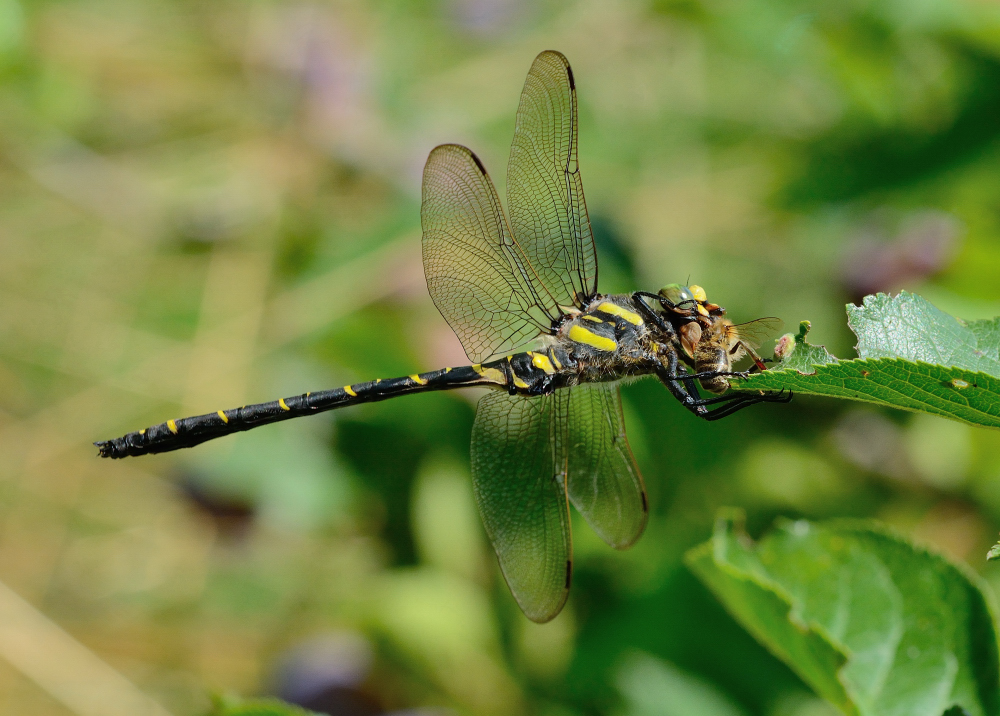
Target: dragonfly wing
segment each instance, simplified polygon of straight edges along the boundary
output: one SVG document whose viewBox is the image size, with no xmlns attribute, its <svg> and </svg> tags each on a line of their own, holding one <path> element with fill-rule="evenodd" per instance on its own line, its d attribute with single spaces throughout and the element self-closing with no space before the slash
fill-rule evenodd
<svg viewBox="0 0 1000 716">
<path fill-rule="evenodd" d="M 646 526 L 648 510 L 643 481 L 626 438 L 619 387 L 608 384 L 584 384 L 556 394 L 567 402 L 568 429 L 564 433 L 568 442 L 565 451 L 568 456 L 568 492 L 570 500 L 604 541 L 618 549 L 628 548 L 638 539 Z"/>
<path fill-rule="evenodd" d="M 485 527 L 496 553 L 507 584 L 526 616 L 536 622 L 547 622 L 562 609 L 568 594 L 571 571 L 571 541 L 565 481 L 565 457 L 556 453 L 563 442 L 553 434 L 564 422 L 558 418 L 555 396 L 527 398 L 497 391 L 489 393 L 480 400 L 472 433 L 471 459 L 474 490 Z"/>
<path fill-rule="evenodd" d="M 537 56 L 528 74 L 517 113 L 515 134 L 508 164 L 508 203 L 513 234 L 540 279 L 560 305 L 581 307 L 586 299 L 596 294 L 598 266 L 595 248 L 585 202 L 577 154 L 577 99 L 572 71 L 566 58 L 560 52 L 546 51 Z"/>
<path fill-rule="evenodd" d="M 511 352 L 549 329 L 558 313 L 548 314 L 541 306 L 526 258 L 514 244 L 493 184 L 481 163 L 471 150 L 459 145 L 440 145 L 430 153 L 424 170 L 421 213 L 423 262 L 428 289 L 435 304 L 461 341 L 472 362 L 481 362 L 492 356 Z"/>
</svg>

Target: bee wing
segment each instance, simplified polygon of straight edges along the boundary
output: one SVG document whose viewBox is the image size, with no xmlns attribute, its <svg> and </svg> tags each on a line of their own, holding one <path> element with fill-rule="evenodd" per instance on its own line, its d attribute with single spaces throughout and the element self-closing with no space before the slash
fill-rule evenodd
<svg viewBox="0 0 1000 716">
<path fill-rule="evenodd" d="M 731 329 L 742 343 L 752 348 L 758 348 L 768 336 L 778 332 L 783 325 L 781 319 L 774 317 L 766 317 L 744 323 L 733 325 Z"/>
</svg>

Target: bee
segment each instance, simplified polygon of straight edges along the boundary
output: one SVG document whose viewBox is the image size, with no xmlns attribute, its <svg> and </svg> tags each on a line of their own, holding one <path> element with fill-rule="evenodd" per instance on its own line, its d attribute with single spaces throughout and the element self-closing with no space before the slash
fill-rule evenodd
<svg viewBox="0 0 1000 716">
<path fill-rule="evenodd" d="M 778 330 L 781 325 L 780 319 L 770 317 L 739 324 L 734 324 L 722 316 L 714 317 L 701 327 L 697 342 L 693 348 L 696 373 L 718 372 L 727 373 L 732 371 L 732 366 L 746 355 L 754 361 L 756 368 L 762 371 L 766 369 L 764 361 L 755 351 L 765 336 Z M 698 379 L 702 387 L 713 394 L 722 394 L 729 388 L 728 378 L 723 375 Z"/>
</svg>

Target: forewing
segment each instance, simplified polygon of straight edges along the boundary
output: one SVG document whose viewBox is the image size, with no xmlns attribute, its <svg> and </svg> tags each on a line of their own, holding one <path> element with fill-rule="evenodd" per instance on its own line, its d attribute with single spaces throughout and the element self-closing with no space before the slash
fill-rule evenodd
<svg viewBox="0 0 1000 716">
<path fill-rule="evenodd" d="M 568 429 L 563 432 L 567 437 L 569 499 L 603 540 L 616 549 L 623 549 L 632 545 L 644 531 L 648 514 L 647 502 L 643 481 L 627 441 L 618 386 L 609 384 L 585 384 L 557 393 L 560 399 L 567 402 Z"/>
<path fill-rule="evenodd" d="M 759 347 L 767 337 L 776 333 L 781 329 L 783 323 L 780 318 L 772 317 L 766 317 L 733 326 L 740 340 L 754 348 Z"/>
<path fill-rule="evenodd" d="M 471 460 L 474 490 L 486 530 L 495 550 L 507 584 L 524 613 L 533 621 L 545 622 L 557 615 L 567 598 L 571 568 L 571 544 L 567 498 L 564 481 L 565 458 L 556 454 L 560 443 L 552 433 L 562 424 L 556 417 L 554 395 L 529 398 L 497 391 L 484 396 L 479 402 L 472 434 Z"/>
<path fill-rule="evenodd" d="M 566 58 L 559 52 L 547 51 L 537 56 L 526 79 L 517 114 L 515 134 L 508 164 L 508 204 L 514 237 L 526 255 L 540 282 L 559 305 L 582 307 L 585 300 L 597 293 L 597 259 L 583 192 L 577 154 L 577 101 L 573 76 Z"/>
<path fill-rule="evenodd" d="M 511 352 L 550 328 L 552 319 L 559 313 L 546 314 L 540 304 L 527 261 L 512 240 L 494 186 L 478 158 L 468 148 L 458 145 L 440 145 L 430 153 L 424 170 L 421 209 L 423 261 L 428 290 L 436 306 L 457 335 L 471 361 L 481 362 L 492 356 Z"/>
</svg>

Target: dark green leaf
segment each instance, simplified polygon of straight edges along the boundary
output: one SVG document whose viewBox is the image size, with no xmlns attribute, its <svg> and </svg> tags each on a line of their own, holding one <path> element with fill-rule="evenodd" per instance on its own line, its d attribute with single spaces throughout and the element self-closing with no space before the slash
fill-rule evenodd
<svg viewBox="0 0 1000 716">
<path fill-rule="evenodd" d="M 731 518 L 719 520 L 713 540 L 687 553 L 688 564 L 741 623 L 818 693 L 845 713 L 860 716 L 939 716 L 956 705 L 972 716 L 1000 713 L 1000 669 L 993 607 L 977 576 L 871 523 L 848 521 L 814 524 L 803 521 L 785 522 L 755 546 Z"/>
<path fill-rule="evenodd" d="M 774 368 L 733 384 L 735 388 L 746 390 L 783 390 L 870 402 L 908 410 L 931 413 L 976 425 L 1000 428 L 1000 318 L 986 321 L 965 322 L 945 314 L 920 296 L 904 292 L 892 298 L 883 294 L 866 297 L 862 307 L 848 306 L 849 324 L 858 337 L 859 359 L 838 360 L 821 347 L 807 343 L 808 322 L 803 322 L 798 335 L 780 338 L 778 354 L 783 360 Z"/>
</svg>

